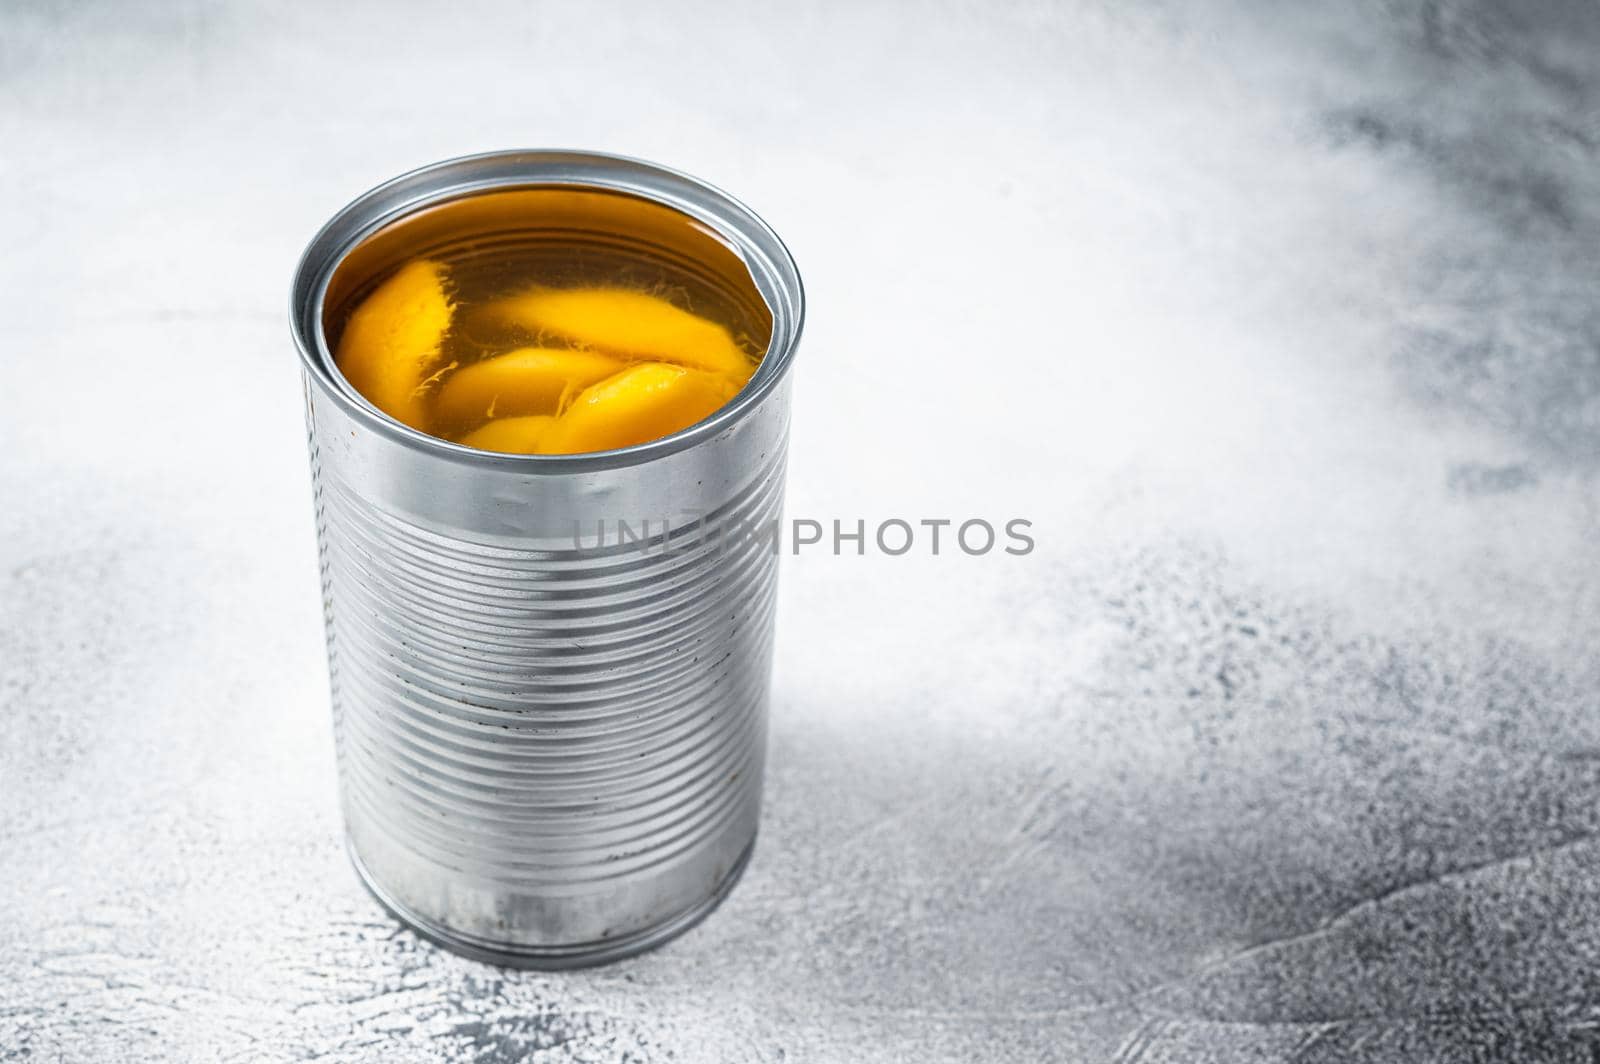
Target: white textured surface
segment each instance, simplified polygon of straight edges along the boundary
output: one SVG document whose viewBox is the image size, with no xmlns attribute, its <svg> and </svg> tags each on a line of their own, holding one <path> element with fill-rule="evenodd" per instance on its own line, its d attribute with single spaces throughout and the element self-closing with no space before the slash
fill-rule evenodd
<svg viewBox="0 0 1600 1064">
<path fill-rule="evenodd" d="M 858 1060 L 1588 1060 L 1600 1038 L 1600 661 L 1600 287 L 1600 12 L 1590 3 L 1106 3 L 1064 5 L 508 6 L 13 4 L 0 13 L 0 338 L 0 1060 Z M 525 144 L 614 150 L 675 164 L 746 197 L 792 245 L 813 307 L 801 353 L 789 512 L 809 518 L 1032 517 L 1040 547 L 1025 559 L 792 557 L 783 584 L 767 815 L 755 861 L 738 891 L 705 925 L 657 954 L 579 975 L 506 974 L 438 953 L 390 925 L 357 886 L 339 847 L 306 456 L 284 297 L 297 250 L 326 216 L 372 182 L 446 155 Z"/>
</svg>

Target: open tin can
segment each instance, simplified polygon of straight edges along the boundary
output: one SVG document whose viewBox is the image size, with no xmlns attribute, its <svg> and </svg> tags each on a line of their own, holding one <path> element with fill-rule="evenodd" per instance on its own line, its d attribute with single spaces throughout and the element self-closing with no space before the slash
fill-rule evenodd
<svg viewBox="0 0 1600 1064">
<path fill-rule="evenodd" d="M 394 916 L 444 947 L 498 964 L 554 968 L 605 962 L 655 946 L 692 925 L 732 889 L 755 844 L 762 783 L 792 363 L 803 320 L 803 292 L 794 262 L 776 235 L 748 208 L 699 180 L 636 160 L 586 153 L 520 150 L 450 160 L 409 173 L 366 193 L 340 212 L 311 241 L 294 276 L 291 317 L 304 375 L 341 799 L 349 853 L 364 883 Z M 772 316 L 770 344 L 750 383 L 711 417 L 673 435 L 619 450 L 569 455 L 509 455 L 476 450 L 419 432 L 383 414 L 345 382 L 331 355 L 324 315 L 340 267 L 394 223 L 443 204 L 498 191 L 546 188 L 596 190 L 636 197 L 689 216 L 742 261 Z M 595 533 L 609 524 L 636 532 L 613 543 Z"/>
</svg>

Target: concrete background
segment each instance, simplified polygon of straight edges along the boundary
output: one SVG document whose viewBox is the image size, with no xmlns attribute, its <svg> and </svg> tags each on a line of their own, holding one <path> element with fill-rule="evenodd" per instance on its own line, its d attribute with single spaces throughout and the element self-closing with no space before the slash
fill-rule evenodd
<svg viewBox="0 0 1600 1064">
<path fill-rule="evenodd" d="M 0 14 L 0 640 L 0 1058 L 9 1061 L 1325 1061 L 1593 1060 L 1600 1049 L 1600 490 L 1600 9 L 1592 3 L 1084 3 L 1050 4 L 294 5 L 9 3 Z M 509 146 L 576 146 L 641 155 L 700 174 L 751 202 L 792 245 L 812 297 L 799 371 L 789 515 L 819 519 L 1032 518 L 1039 549 L 1026 557 L 800 555 L 785 561 L 767 812 L 756 858 L 739 890 L 706 924 L 654 955 L 578 975 L 509 974 L 442 954 L 389 922 L 359 888 L 340 847 L 298 370 L 286 330 L 286 285 L 300 246 L 341 203 L 391 174 L 448 155 Z"/>
</svg>

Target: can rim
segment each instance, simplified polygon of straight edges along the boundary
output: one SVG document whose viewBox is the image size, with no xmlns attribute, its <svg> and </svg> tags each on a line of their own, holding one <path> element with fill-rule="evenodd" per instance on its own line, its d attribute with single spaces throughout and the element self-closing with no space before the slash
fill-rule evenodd
<svg viewBox="0 0 1600 1064">
<path fill-rule="evenodd" d="M 379 184 L 348 203 L 313 236 L 296 264 L 290 296 L 290 323 L 303 368 L 345 412 L 367 428 L 408 447 L 465 464 L 512 469 L 525 473 L 567 474 L 639 465 L 690 447 L 726 431 L 755 409 L 788 373 L 804 322 L 804 289 L 792 256 L 774 230 L 750 208 L 724 191 L 691 175 L 632 157 L 598 152 L 555 149 L 514 149 L 461 156 L 426 165 Z M 631 194 L 686 213 L 724 238 L 744 262 L 773 316 L 772 340 L 755 374 L 735 397 L 709 417 L 677 433 L 625 448 L 565 455 L 528 455 L 483 451 L 435 437 L 391 418 L 354 389 L 335 366 L 322 323 L 327 286 L 338 266 L 353 249 L 384 226 L 427 207 L 466 195 L 524 187 L 563 187 L 597 188 Z"/>
</svg>

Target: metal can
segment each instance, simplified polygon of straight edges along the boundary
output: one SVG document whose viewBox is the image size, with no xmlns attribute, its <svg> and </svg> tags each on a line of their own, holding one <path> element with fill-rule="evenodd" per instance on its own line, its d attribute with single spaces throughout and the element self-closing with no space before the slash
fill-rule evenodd
<svg viewBox="0 0 1600 1064">
<path fill-rule="evenodd" d="M 363 882 L 394 916 L 447 949 L 499 964 L 550 969 L 600 963 L 648 949 L 691 927 L 728 893 L 750 857 L 757 831 L 765 749 L 778 555 L 770 536 L 707 536 L 707 528 L 775 528 L 782 504 L 790 405 L 790 371 L 803 320 L 803 292 L 794 261 L 773 231 L 742 203 L 694 178 L 636 160 L 589 153 L 514 150 L 446 161 L 394 179 L 351 202 L 311 240 L 294 277 L 290 318 L 303 367 L 339 779 L 348 851 Z M 774 319 L 769 348 L 751 382 L 716 415 L 675 435 L 622 450 L 566 456 L 502 455 L 450 444 L 390 420 L 351 388 L 334 366 L 322 320 L 329 281 L 343 258 L 384 225 L 434 204 L 482 191 L 546 185 L 623 192 L 674 208 L 708 227 L 743 258 Z M 704 516 L 661 529 L 645 542 L 596 545 L 577 533 L 618 519 L 690 513 Z"/>
</svg>

